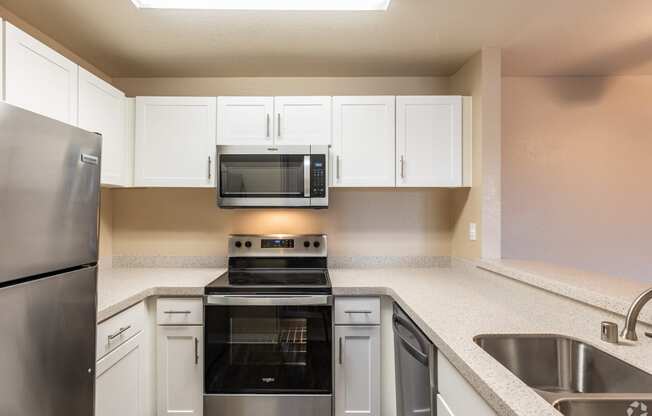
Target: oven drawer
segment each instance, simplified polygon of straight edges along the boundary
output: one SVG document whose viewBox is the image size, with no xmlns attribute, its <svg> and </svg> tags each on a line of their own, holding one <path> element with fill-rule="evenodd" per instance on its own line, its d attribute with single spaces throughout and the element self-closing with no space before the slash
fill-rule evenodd
<svg viewBox="0 0 652 416">
<path fill-rule="evenodd" d="M 380 324 L 380 297 L 336 297 L 334 303 L 335 325 L 376 325 Z"/>
<path fill-rule="evenodd" d="M 146 312 L 144 302 L 141 302 L 102 322 L 97 326 L 96 351 L 96 357 L 98 360 L 118 347 L 143 329 L 146 316 Z"/>
<path fill-rule="evenodd" d="M 158 325 L 203 325 L 203 303 L 202 298 L 159 298 L 157 301 L 157 311 L 156 313 Z"/>
<path fill-rule="evenodd" d="M 240 416 L 260 415 L 279 416 L 332 416 L 332 395 L 247 395 L 204 395 L 204 415 L 209 416 L 219 415 Z"/>
</svg>

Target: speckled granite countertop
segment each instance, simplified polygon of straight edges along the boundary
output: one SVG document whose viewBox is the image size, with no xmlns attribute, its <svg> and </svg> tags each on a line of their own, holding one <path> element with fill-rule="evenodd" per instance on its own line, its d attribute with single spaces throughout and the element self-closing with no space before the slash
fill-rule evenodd
<svg viewBox="0 0 652 416">
<path fill-rule="evenodd" d="M 145 299 L 150 296 L 200 296 L 204 294 L 204 287 L 225 272 L 226 268 L 101 268 L 98 273 L 98 308 L 97 321 L 100 322 Z"/>
<path fill-rule="evenodd" d="M 578 302 L 494 273 L 466 265 L 457 265 L 450 268 L 338 269 L 330 269 L 334 295 L 387 295 L 393 297 L 431 339 L 437 347 L 466 378 L 499 415 L 520 416 L 560 416 L 558 412 L 511 373 L 473 343 L 473 336 L 489 333 L 503 333 L 562 334 L 582 339 L 648 372 L 652 372 L 652 339 L 644 337 L 634 346 L 606 344 L 600 341 L 599 327 L 602 320 L 622 321 L 622 316 Z M 104 319 L 149 296 L 155 295 L 186 296 L 202 294 L 204 285 L 220 275 L 225 269 L 109 269 L 100 272 L 98 321 Z"/>
</svg>

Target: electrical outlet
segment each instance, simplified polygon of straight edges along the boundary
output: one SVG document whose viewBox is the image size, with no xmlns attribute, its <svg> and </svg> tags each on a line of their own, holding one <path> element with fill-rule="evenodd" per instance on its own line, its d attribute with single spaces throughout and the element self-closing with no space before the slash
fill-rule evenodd
<svg viewBox="0 0 652 416">
<path fill-rule="evenodd" d="M 472 241 L 476 241 L 477 239 L 477 227 L 476 223 L 469 223 L 469 240 Z"/>
</svg>

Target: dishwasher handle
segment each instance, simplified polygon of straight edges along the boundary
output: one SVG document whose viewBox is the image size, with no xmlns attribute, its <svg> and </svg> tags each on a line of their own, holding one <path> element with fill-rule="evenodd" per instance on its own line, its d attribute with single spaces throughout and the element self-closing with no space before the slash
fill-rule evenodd
<svg viewBox="0 0 652 416">
<path fill-rule="evenodd" d="M 420 343 L 418 335 L 413 333 L 415 332 L 411 330 L 411 324 L 399 316 L 395 315 L 393 317 L 393 323 L 395 334 L 399 339 L 404 348 L 417 360 L 423 364 L 427 366 L 429 365 L 429 357 L 427 351 L 426 353 L 422 352 L 423 347 L 424 346 L 420 345 L 421 348 L 418 348 L 411 343 L 402 336 L 399 331 L 399 326 L 401 326 L 407 330 L 415 335 L 416 341 Z"/>
</svg>

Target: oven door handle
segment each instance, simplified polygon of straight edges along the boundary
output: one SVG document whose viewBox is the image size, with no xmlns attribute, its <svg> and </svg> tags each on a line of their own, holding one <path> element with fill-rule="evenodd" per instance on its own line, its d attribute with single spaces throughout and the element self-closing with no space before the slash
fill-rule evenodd
<svg viewBox="0 0 652 416">
<path fill-rule="evenodd" d="M 204 305 L 211 305 L 234 306 L 280 306 L 315 305 L 332 305 L 332 296 L 328 295 L 208 295 L 204 297 Z"/>
</svg>

